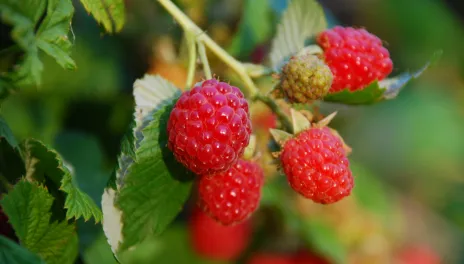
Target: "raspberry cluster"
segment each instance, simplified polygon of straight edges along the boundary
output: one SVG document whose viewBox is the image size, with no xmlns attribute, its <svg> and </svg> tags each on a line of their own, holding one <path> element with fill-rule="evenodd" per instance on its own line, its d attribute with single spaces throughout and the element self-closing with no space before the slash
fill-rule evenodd
<svg viewBox="0 0 464 264">
<path fill-rule="evenodd" d="M 213 79 L 203 82 L 182 94 L 171 112 L 167 127 L 169 140 L 167 145 L 173 152 L 177 160 L 199 176 L 199 205 L 201 209 L 218 222 L 224 225 L 231 225 L 243 221 L 255 211 L 259 203 L 263 181 L 263 170 L 255 163 L 240 159 L 249 142 L 251 133 L 251 122 L 248 107 L 248 103 L 239 89 L 226 83 Z"/>
<path fill-rule="evenodd" d="M 374 81 L 383 79 L 391 73 L 393 68 L 393 64 L 388 50 L 382 45 L 382 41 L 376 36 L 363 29 L 357 29 L 350 27 L 345 27 L 337 26 L 323 32 L 317 36 L 317 43 L 321 46 L 324 51 L 325 61 L 330 68 L 334 76 L 333 82 L 330 90 L 331 94 L 347 88 L 351 91 L 361 90 Z"/>
</svg>

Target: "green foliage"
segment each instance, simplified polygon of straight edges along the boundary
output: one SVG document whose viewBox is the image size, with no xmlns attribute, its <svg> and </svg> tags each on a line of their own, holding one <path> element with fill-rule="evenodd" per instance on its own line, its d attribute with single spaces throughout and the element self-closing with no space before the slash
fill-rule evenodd
<svg viewBox="0 0 464 264">
<path fill-rule="evenodd" d="M 128 251 L 121 256 L 121 262 L 129 264 L 140 264 L 163 263 L 180 263 L 203 264 L 225 264 L 230 262 L 221 261 L 217 261 L 204 259 L 197 255 L 192 249 L 188 235 L 188 231 L 185 226 L 173 226 L 158 238 L 148 240 L 142 244 L 133 251 Z"/>
<path fill-rule="evenodd" d="M 87 11 L 93 15 L 95 19 L 98 23 L 103 25 L 106 31 L 110 33 L 115 32 L 119 32 L 122 28 L 125 21 L 124 4 L 124 0 L 80 0 L 83 5 Z"/>
<path fill-rule="evenodd" d="M 59 189 L 65 193 L 66 197 L 64 203 L 64 207 L 66 209 L 66 218 L 70 219 L 74 218 L 78 219 L 82 216 L 86 221 L 93 217 L 97 222 L 102 220 L 102 213 L 93 200 L 86 194 L 80 190 L 75 182 L 71 173 L 67 167 L 63 163 L 62 159 L 58 153 L 36 140 L 31 139 L 26 141 L 23 145 L 26 155 L 27 175 L 28 179 L 33 179 L 45 184 L 51 189 Z M 53 184 L 53 187 L 48 185 Z"/>
<path fill-rule="evenodd" d="M 11 33 L 12 38 L 16 43 L 25 53 L 21 66 L 12 74 L 12 79 L 15 83 L 24 84 L 40 84 L 43 65 L 39 57 L 41 50 L 53 58 L 63 67 L 69 69 L 75 69 L 76 65 L 69 55 L 70 51 L 71 43 L 68 38 L 72 17 L 74 10 L 70 0 L 43 0 L 37 1 L 29 0 L 25 1 L 5 0 L 0 3 L 1 19 L 14 27 Z M 45 17 L 41 22 L 41 17 L 45 12 Z"/>
<path fill-rule="evenodd" d="M 149 236 L 161 234 L 181 210 L 183 205 L 189 196 L 192 185 L 191 179 L 187 177 L 188 173 L 186 169 L 176 161 L 172 153 L 166 149 L 167 141 L 166 127 L 169 114 L 173 106 L 166 106 L 154 114 L 153 119 L 148 126 L 143 129 L 143 139 L 139 147 L 136 152 L 137 162 L 132 164 L 129 169 L 127 174 L 124 178 L 124 183 L 117 201 L 118 207 L 123 211 L 123 232 L 124 240 L 123 247 L 127 248 L 145 240 Z"/>
<path fill-rule="evenodd" d="M 233 37 L 231 45 L 228 50 L 233 56 L 245 56 L 251 53 L 256 46 L 265 42 L 269 38 L 272 33 L 271 12 L 268 0 L 246 0 L 243 7 L 243 13 L 237 34 Z"/>
<path fill-rule="evenodd" d="M 51 222 L 52 212 L 50 211 L 54 199 L 48 192 L 46 188 L 26 181 L 20 181 L 8 194 L 4 196 L 0 203 L 16 233 L 22 245 L 32 252 L 37 254 L 48 263 L 73 263 L 74 259 L 77 255 L 77 250 L 69 247 L 77 247 L 75 231 L 73 225 L 68 225 L 67 221 L 57 222 Z"/>
<path fill-rule="evenodd" d="M 346 247 L 342 243 L 332 226 L 329 225 L 325 222 L 314 219 L 306 221 L 303 225 L 302 231 L 304 235 L 304 238 L 313 250 L 321 254 L 331 260 L 335 263 L 345 263 L 347 258 L 348 253 Z"/>
<path fill-rule="evenodd" d="M 17 264 L 45 264 L 45 262 L 36 255 L 28 251 L 28 250 L 9 239 L 1 235 L 0 236 L 0 263 Z"/>
<path fill-rule="evenodd" d="M 393 78 L 388 78 L 381 81 L 375 81 L 362 90 L 352 91 L 345 89 L 336 93 L 330 93 L 324 97 L 324 100 L 330 102 L 336 102 L 350 105 L 371 104 L 384 100 L 394 99 L 398 95 L 400 91 L 410 80 L 418 78 L 430 65 L 433 62 L 442 54 L 438 52 L 433 56 L 432 60 L 425 65 L 419 70 L 413 73 L 409 73 L 407 72 Z"/>
<path fill-rule="evenodd" d="M 9 145 L 14 148 L 18 148 L 18 144 L 11 130 L 1 115 L 0 117 L 0 141 L 5 140 L 6 140 Z"/>
<path fill-rule="evenodd" d="M 327 22 L 322 7 L 314 0 L 292 0 L 282 16 L 281 21 L 277 28 L 277 33 L 273 41 L 270 56 L 271 64 L 275 71 L 279 71 L 285 60 L 302 49 L 304 48 L 306 40 L 314 36 L 327 28 Z"/>
</svg>

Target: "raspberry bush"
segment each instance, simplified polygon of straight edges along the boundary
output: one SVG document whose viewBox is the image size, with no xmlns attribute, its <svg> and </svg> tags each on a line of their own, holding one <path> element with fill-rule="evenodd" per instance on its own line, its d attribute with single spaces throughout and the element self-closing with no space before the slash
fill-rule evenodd
<svg viewBox="0 0 464 264">
<path fill-rule="evenodd" d="M 157 4 L 179 25 L 183 36 L 178 54 L 174 47 L 167 48 L 168 52 L 157 52 L 159 65 L 149 70 L 163 74 L 148 74 L 134 81 L 132 94 L 135 102 L 129 128 L 122 139 L 114 167 L 107 183 L 98 187 L 98 200 L 87 193 L 90 183 L 77 180 L 77 175 L 89 172 L 77 169 L 64 157 L 82 156 L 85 169 L 104 165 L 103 157 L 97 163 L 91 158 L 99 154 L 81 151 L 80 145 L 91 144 L 80 138 L 71 138 L 73 154 L 64 154 L 45 143 L 27 136 L 18 142 L 6 121 L 0 115 L 0 225 L 0 263 L 81 263 L 86 261 L 84 241 L 93 239 L 111 250 L 111 260 L 123 263 L 223 263 L 361 263 L 347 251 L 353 248 L 368 247 L 360 242 L 365 236 L 381 245 L 371 233 L 390 233 L 377 223 L 374 214 L 360 209 L 360 203 L 371 200 L 361 190 L 376 189 L 376 181 L 366 183 L 358 166 L 350 160 L 351 149 L 336 128 L 347 116 L 344 107 L 333 107 L 333 101 L 339 105 L 367 105 L 394 99 L 409 80 L 419 77 L 429 64 L 416 72 L 390 77 L 395 65 L 383 40 L 363 28 L 329 26 L 322 8 L 316 0 L 292 0 L 282 14 L 276 31 L 265 22 L 253 18 L 267 15 L 268 0 L 245 0 L 246 13 L 230 48 L 226 49 L 217 43 L 228 35 L 202 30 L 197 8 L 180 8 L 170 0 L 156 0 Z M 28 86 L 40 84 L 43 68 L 40 52 L 46 53 L 65 69 L 76 69 L 70 51 L 74 9 L 71 0 L 40 0 L 35 8 L 25 1 L 0 2 L 2 21 L 9 25 L 14 46 L 5 52 L 13 61 L 0 76 L 0 103 Z M 119 32 L 124 24 L 124 0 L 91 1 L 81 0 L 84 7 L 109 34 Z M 243 43 L 250 33 L 246 23 L 261 23 L 263 30 L 253 32 L 253 48 Z M 86 229 L 103 232 L 102 241 L 78 235 Z M 245 54 L 263 64 L 245 63 L 235 57 Z M 365 228 L 353 229 L 352 220 L 363 222 Z M 418 252 L 406 253 L 402 259 L 415 259 Z M 274 31 L 275 35 L 268 50 L 264 44 Z M 157 245 L 162 238 L 167 244 Z M 159 41 L 165 46 L 175 44 Z M 87 226 L 89 220 L 97 225 Z"/>
</svg>

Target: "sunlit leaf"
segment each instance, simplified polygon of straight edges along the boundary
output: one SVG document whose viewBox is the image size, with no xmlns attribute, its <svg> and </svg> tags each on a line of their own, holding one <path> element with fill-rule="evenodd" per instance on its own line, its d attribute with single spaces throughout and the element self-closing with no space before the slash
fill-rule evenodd
<svg viewBox="0 0 464 264">
<path fill-rule="evenodd" d="M 322 7 L 314 0 L 292 0 L 283 14 L 280 23 L 277 28 L 277 32 L 272 44 L 270 56 L 271 65 L 275 70 L 279 71 L 284 61 L 289 57 L 304 48 L 306 40 L 314 36 L 328 27 Z"/>
</svg>

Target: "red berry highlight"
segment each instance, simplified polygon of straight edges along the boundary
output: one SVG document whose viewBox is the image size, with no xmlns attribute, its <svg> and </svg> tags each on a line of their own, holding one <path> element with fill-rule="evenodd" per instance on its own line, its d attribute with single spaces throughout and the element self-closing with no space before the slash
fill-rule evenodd
<svg viewBox="0 0 464 264">
<path fill-rule="evenodd" d="M 247 246 L 251 238 L 251 228 L 248 222 L 244 222 L 233 226 L 225 226 L 218 223 L 200 210 L 196 208 L 191 217 L 189 223 L 189 228 L 190 240 L 194 249 L 197 254 L 207 258 L 221 260 L 232 260 L 238 257 Z"/>
<path fill-rule="evenodd" d="M 263 171 L 259 165 L 253 162 L 240 159 L 232 168 L 224 172 L 212 175 L 208 175 L 202 176 L 199 182 L 199 207 L 205 212 L 213 218 L 224 225 L 230 225 L 242 221 L 250 216 L 258 207 L 261 195 L 261 190 L 264 178 Z"/>
<path fill-rule="evenodd" d="M 329 93 L 333 93 L 347 88 L 351 91 L 361 90 L 374 81 L 383 79 L 391 73 L 393 68 L 393 64 L 388 50 L 382 45 L 382 41 L 376 36 L 363 29 L 357 29 L 350 27 L 342 27 L 338 26 L 325 31 L 318 35 L 317 41 L 324 51 L 325 61 L 330 68 L 334 77 L 332 85 Z"/>
<path fill-rule="evenodd" d="M 201 86 L 195 86 L 190 90 L 183 93 L 175 105 L 170 115 L 167 127 L 168 137 L 168 146 L 178 161 L 196 174 L 211 174 L 227 170 L 234 164 L 243 153 L 248 144 L 251 133 L 251 124 L 248 107 L 248 103 L 239 89 L 226 83 L 212 79 L 203 82 Z"/>
<path fill-rule="evenodd" d="M 295 137 L 285 142 L 281 156 L 282 167 L 292 188 L 303 196 L 312 200 L 317 203 L 328 204 L 336 202 L 350 194 L 353 187 L 353 178 L 342 142 L 339 138 L 332 134 L 328 127 L 319 128 L 313 127 L 300 133 Z"/>
</svg>

